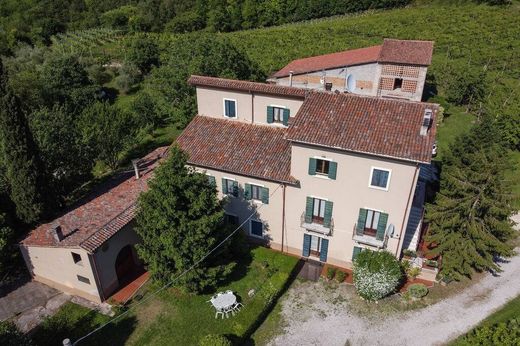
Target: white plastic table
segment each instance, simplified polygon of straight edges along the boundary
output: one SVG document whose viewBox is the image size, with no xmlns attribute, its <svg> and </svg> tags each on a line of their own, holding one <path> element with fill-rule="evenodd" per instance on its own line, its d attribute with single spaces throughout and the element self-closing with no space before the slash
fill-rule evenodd
<svg viewBox="0 0 520 346">
<path fill-rule="evenodd" d="M 237 299 L 237 297 L 232 293 L 223 293 L 212 299 L 211 300 L 212 305 L 218 310 L 224 310 L 230 308 L 236 303 Z"/>
</svg>

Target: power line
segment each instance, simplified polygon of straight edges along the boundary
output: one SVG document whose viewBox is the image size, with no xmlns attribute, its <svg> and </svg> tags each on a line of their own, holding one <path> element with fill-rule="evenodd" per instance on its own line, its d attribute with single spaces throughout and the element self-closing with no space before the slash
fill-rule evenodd
<svg viewBox="0 0 520 346">
<path fill-rule="evenodd" d="M 87 338 L 105 327 L 110 324 L 118 320 L 122 317 L 126 315 L 134 308 L 143 304 L 148 301 L 162 291 L 170 286 L 176 282 L 182 277 L 192 270 L 210 255 L 226 242 L 245 225 L 247 221 L 248 221 L 256 214 L 258 210 L 262 208 L 266 204 L 261 204 L 232 232 L 223 240 L 216 246 L 207 253 L 200 259 L 187 269 L 171 281 L 163 286 L 140 301 L 130 306 L 128 309 L 87 334 L 73 342 L 72 345 L 75 346 L 81 341 Z M 276 189 L 268 196 L 272 197 L 275 193 L 282 185 L 278 185 Z"/>
</svg>

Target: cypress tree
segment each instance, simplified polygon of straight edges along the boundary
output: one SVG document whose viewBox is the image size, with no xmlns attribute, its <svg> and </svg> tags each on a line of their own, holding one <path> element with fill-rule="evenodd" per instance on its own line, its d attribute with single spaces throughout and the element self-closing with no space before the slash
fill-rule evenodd
<svg viewBox="0 0 520 346">
<path fill-rule="evenodd" d="M 45 193 L 48 182 L 45 178 L 43 167 L 26 118 L 19 98 L 8 89 L 3 69 L 0 65 L 1 84 L 0 89 L 0 137 L 3 141 L 2 146 L 7 178 L 9 184 L 11 199 L 16 206 L 17 216 L 23 221 L 29 223 L 35 222 L 46 215 L 51 205 L 45 203 L 45 197 L 50 198 L 51 194 Z"/>
<path fill-rule="evenodd" d="M 513 255 L 513 247 L 509 242 L 515 235 L 510 218 L 513 212 L 510 202 L 509 188 L 502 174 L 507 166 L 507 156 L 504 149 L 493 142 L 495 130 L 491 122 L 484 121 L 482 125 L 478 126 L 468 135 L 462 136 L 456 140 L 444 162 L 441 177 L 441 188 L 433 204 L 427 205 L 427 219 L 430 225 L 429 241 L 438 245 L 431 251 L 431 255 L 442 255 L 442 274 L 457 280 L 465 276 L 470 277 L 474 270 L 499 272 L 500 268 L 496 261 L 497 257 L 508 257 Z"/>
</svg>

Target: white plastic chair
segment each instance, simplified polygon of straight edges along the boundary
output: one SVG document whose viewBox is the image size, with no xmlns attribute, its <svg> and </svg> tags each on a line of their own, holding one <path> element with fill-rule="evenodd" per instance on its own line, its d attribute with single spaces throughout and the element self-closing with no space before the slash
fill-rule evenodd
<svg viewBox="0 0 520 346">
<path fill-rule="evenodd" d="M 219 310 L 217 310 L 215 315 L 215 319 L 217 319 L 219 314 L 220 316 L 221 314 L 223 320 L 224 318 L 224 312 Z"/>
</svg>

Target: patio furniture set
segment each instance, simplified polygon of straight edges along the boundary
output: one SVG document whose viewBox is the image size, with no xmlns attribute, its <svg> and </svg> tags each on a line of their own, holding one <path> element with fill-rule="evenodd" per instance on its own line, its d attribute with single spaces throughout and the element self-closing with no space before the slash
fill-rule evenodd
<svg viewBox="0 0 520 346">
<path fill-rule="evenodd" d="M 237 298 L 231 290 L 215 294 L 208 302 L 210 302 L 216 310 L 215 317 L 221 316 L 222 319 L 230 317 L 230 315 L 234 316 L 237 312 L 238 313 L 243 306 L 244 305 L 237 301 Z"/>
</svg>

